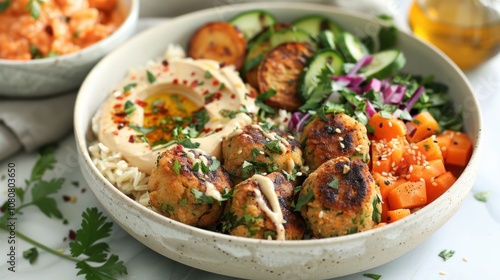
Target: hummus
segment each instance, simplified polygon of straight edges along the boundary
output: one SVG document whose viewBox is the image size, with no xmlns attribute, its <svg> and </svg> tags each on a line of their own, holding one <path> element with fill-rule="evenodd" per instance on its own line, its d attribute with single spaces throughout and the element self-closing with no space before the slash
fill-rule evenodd
<svg viewBox="0 0 500 280">
<path fill-rule="evenodd" d="M 93 120 L 93 129 L 101 142 L 115 152 L 119 152 L 132 165 L 138 167 L 140 171 L 150 174 L 160 153 L 173 146 L 176 140 L 189 138 L 191 142 L 210 155 L 221 158 L 221 140 L 235 130 L 253 122 L 251 117 L 244 113 L 237 113 L 243 108 L 252 113 L 256 111 L 253 96 L 232 66 L 221 67 L 218 62 L 211 60 L 194 60 L 190 58 L 176 58 L 169 61 L 151 62 L 147 66 L 131 71 L 128 76 L 99 109 Z M 193 133 L 193 126 L 197 123 L 202 129 Z M 199 112 L 206 120 L 200 123 Z"/>
</svg>

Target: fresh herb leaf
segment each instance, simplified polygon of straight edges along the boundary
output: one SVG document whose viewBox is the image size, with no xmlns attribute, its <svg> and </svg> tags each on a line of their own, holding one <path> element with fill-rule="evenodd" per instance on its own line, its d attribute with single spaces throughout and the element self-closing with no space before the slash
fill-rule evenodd
<svg viewBox="0 0 500 280">
<path fill-rule="evenodd" d="M 72 257 L 77 257 L 84 256 L 84 259 L 77 262 L 76 266 L 79 270 L 78 275 L 85 275 L 87 279 L 113 279 L 117 276 L 127 274 L 127 270 L 122 261 L 115 255 L 108 256 L 109 249 L 109 245 L 101 240 L 109 237 L 112 229 L 113 222 L 107 222 L 106 216 L 95 208 L 88 208 L 82 214 L 82 219 L 81 228 L 77 230 L 75 240 L 69 244 Z M 104 263 L 100 266 L 92 266 L 87 262 L 98 263 Z"/>
<path fill-rule="evenodd" d="M 203 109 L 197 111 L 193 113 L 193 126 L 199 134 L 203 129 L 207 122 L 208 123 L 210 120 L 210 118 L 206 109 L 203 108 Z"/>
<path fill-rule="evenodd" d="M 445 262 L 446 261 L 450 258 L 455 254 L 455 251 L 451 250 L 446 250 L 446 249 L 442 251 L 441 251 L 438 256 L 442 258 Z"/>
<path fill-rule="evenodd" d="M 382 276 L 377 274 L 367 273 L 366 273 L 362 275 L 368 278 L 372 278 L 371 279 L 377 280 L 381 279 Z"/>
<path fill-rule="evenodd" d="M 157 78 L 156 77 L 151 71 L 147 70 L 147 72 L 146 70 L 147 76 L 149 83 L 151 83 L 151 84 L 155 82 Z"/>
<path fill-rule="evenodd" d="M 474 198 L 479 201 L 483 202 L 487 202 L 489 198 L 490 194 L 490 192 L 486 191 L 482 191 L 484 192 L 479 192 L 474 194 Z"/>
<path fill-rule="evenodd" d="M 278 139 L 264 143 L 266 144 L 264 145 L 270 150 L 275 153 L 281 153 L 281 149 L 280 145 L 281 141 Z"/>
<path fill-rule="evenodd" d="M 39 254 L 38 255 L 38 251 L 36 247 L 33 247 L 27 250 L 23 251 L 23 258 L 28 260 L 31 265 L 33 265 L 37 259 Z"/>
<path fill-rule="evenodd" d="M 337 179 L 333 179 L 332 181 L 328 183 L 328 185 L 329 187 L 334 189 L 338 189 L 338 187 L 339 181 Z"/>
<path fill-rule="evenodd" d="M 172 166 L 172 170 L 178 175 L 180 174 L 181 166 L 178 160 L 176 158 Z"/>
<path fill-rule="evenodd" d="M 29 1 L 27 4 L 25 9 L 28 11 L 30 11 L 31 16 L 36 20 L 38 20 L 41 14 L 41 6 L 39 6 L 45 2 L 42 0 L 29 0 Z"/>
<path fill-rule="evenodd" d="M 191 188 L 191 193 L 195 196 L 196 202 L 211 204 L 212 204 L 216 201 L 215 200 L 213 197 L 205 195 L 205 193 L 200 191 L 197 189 L 193 188 L 192 190 Z"/>
<path fill-rule="evenodd" d="M 204 76 L 204 78 L 208 79 L 213 78 L 213 76 L 210 71 L 206 70 L 208 71 L 205 71 Z"/>
<path fill-rule="evenodd" d="M 53 216 L 62 220 L 63 216 L 58 208 L 55 199 L 48 196 L 58 192 L 61 188 L 64 182 L 64 178 L 57 178 L 49 181 L 39 180 L 33 187 L 31 192 L 32 196 L 32 200 L 31 204 L 36 205 L 48 218 Z"/>
<path fill-rule="evenodd" d="M 216 171 L 220 166 L 220 161 L 219 161 L 214 157 L 213 159 L 212 157 L 212 162 L 209 167 L 209 171 L 214 172 L 212 171 Z"/>
<path fill-rule="evenodd" d="M 291 206 L 294 207 L 294 211 L 301 211 L 301 208 L 309 202 L 314 196 L 313 190 L 309 188 L 307 190 L 307 194 L 300 193 L 296 204 L 295 202 L 294 205 Z"/>
<path fill-rule="evenodd" d="M 202 173 L 207 174 L 211 171 L 210 170 L 208 166 L 202 161 L 201 162 L 201 169 Z"/>
<path fill-rule="evenodd" d="M 41 51 L 35 45 L 31 44 L 29 44 L 29 47 L 30 53 L 33 59 L 38 59 L 43 58 L 43 55 Z"/>
<path fill-rule="evenodd" d="M 123 92 L 127 92 L 131 90 L 137 86 L 137 83 L 131 83 L 129 84 L 125 86 L 124 85 Z"/>
<path fill-rule="evenodd" d="M 149 134 L 150 133 L 156 129 L 156 127 L 155 126 L 149 127 L 142 127 L 135 125 L 131 124 L 127 125 L 132 129 L 137 131 L 145 135 Z"/>
<path fill-rule="evenodd" d="M 124 105 L 124 110 L 127 115 L 131 114 L 132 113 L 136 110 L 135 104 L 132 101 L 128 100 L 127 100 Z"/>
<path fill-rule="evenodd" d="M 2 12 L 6 10 L 10 5 L 11 4 L 11 0 L 6 0 L 2 2 L 0 2 L 0 12 Z"/>
<path fill-rule="evenodd" d="M 270 98 L 276 94 L 277 92 L 273 89 L 269 89 L 269 90 L 265 92 L 258 95 L 255 101 L 255 105 L 261 109 L 264 113 L 267 113 L 272 115 L 276 114 L 276 109 L 264 103 L 265 100 Z"/>
<path fill-rule="evenodd" d="M 187 138 L 176 142 L 179 144 L 185 147 L 185 148 L 192 149 L 198 148 L 200 145 L 201 144 L 197 142 L 193 142 L 189 139 Z"/>
</svg>

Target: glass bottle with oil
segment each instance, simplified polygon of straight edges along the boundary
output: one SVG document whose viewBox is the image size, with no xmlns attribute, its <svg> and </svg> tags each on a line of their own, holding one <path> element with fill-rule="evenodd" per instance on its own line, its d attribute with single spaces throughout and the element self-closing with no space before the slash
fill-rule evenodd
<svg viewBox="0 0 500 280">
<path fill-rule="evenodd" d="M 497 54 L 500 50 L 500 0 L 414 0 L 409 16 L 409 24 L 415 35 L 429 42 L 439 48 L 453 60 L 461 69 L 466 70 L 473 68 Z"/>
</svg>

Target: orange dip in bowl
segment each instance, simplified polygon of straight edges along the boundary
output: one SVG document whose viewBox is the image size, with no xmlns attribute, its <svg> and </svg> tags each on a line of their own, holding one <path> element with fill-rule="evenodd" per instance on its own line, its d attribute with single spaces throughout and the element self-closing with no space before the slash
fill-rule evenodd
<svg viewBox="0 0 500 280">
<path fill-rule="evenodd" d="M 125 12 L 121 9 L 118 0 L 0 0 L 0 59 L 17 60 L 29 60 L 73 53 L 93 44 L 109 36 L 122 24 L 126 16 Z"/>
</svg>

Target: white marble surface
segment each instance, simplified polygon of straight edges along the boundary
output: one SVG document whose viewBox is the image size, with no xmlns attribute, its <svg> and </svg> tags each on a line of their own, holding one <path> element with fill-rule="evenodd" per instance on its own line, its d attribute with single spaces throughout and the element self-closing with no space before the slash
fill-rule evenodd
<svg viewBox="0 0 500 280">
<path fill-rule="evenodd" d="M 500 246 L 500 184 L 496 177 L 500 170 L 500 147 L 497 140 L 500 136 L 497 114 L 500 110 L 500 55 L 476 69 L 466 73 L 472 84 L 481 107 L 484 127 L 484 151 L 478 178 L 462 207 L 444 226 L 423 243 L 402 257 L 385 265 L 360 273 L 340 278 L 345 280 L 364 279 L 363 273 L 380 274 L 384 280 L 415 279 L 434 279 L 438 280 L 459 279 L 500 279 L 500 256 L 496 251 Z M 46 218 L 34 208 L 27 208 L 18 221 L 18 230 L 56 249 L 63 248 L 68 252 L 68 241 L 64 241 L 70 229 L 78 229 L 81 219 L 81 212 L 87 207 L 100 207 L 90 191 L 82 192 L 86 187 L 77 163 L 75 143 L 71 134 L 60 143 L 56 155 L 58 162 L 56 169 L 47 176 L 63 176 L 67 179 L 62 189 L 56 198 L 69 224 L 63 225 L 61 221 Z M 128 274 L 124 279 L 232 279 L 193 269 L 165 258 L 145 247 L 115 225 L 111 236 L 108 240 L 112 253 L 120 256 L 127 266 Z M 0 279 L 84 279 L 76 276 L 76 271 L 73 263 L 42 252 L 36 264 L 31 265 L 21 257 L 23 251 L 32 246 L 17 238 L 17 261 L 15 274 L 7 270 L 6 241 L 7 235 L 0 231 Z M 0 176 L 6 173 L 8 163 L 15 163 L 17 182 L 21 185 L 30 172 L 37 154 L 22 153 L 0 163 Z M 473 194 L 482 191 L 489 191 L 491 195 L 485 204 L 474 199 Z M 391 6 L 400 16 L 404 16 L 408 0 L 398 4 Z M 455 251 L 455 255 L 445 262 L 437 255 L 444 249 Z M 3 178 L 0 182 L 0 201 L 4 201 L 6 197 L 7 182 Z M 78 199 L 76 203 L 64 202 L 62 195 L 75 195 Z M 158 22 L 142 20 L 142 28 Z M 79 189 L 72 185 L 73 180 L 81 183 Z"/>
</svg>

